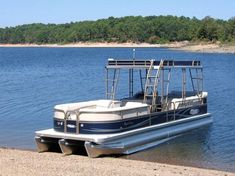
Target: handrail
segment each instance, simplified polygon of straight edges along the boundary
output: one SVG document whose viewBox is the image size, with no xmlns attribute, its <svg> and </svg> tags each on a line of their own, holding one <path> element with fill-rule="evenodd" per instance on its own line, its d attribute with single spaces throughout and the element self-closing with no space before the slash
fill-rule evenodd
<svg viewBox="0 0 235 176">
<path fill-rule="evenodd" d="M 169 111 L 170 109 L 174 111 L 174 121 L 175 119 L 175 112 L 178 108 L 179 110 L 180 105 L 183 105 L 183 107 L 188 107 L 193 106 L 193 103 L 189 104 L 186 102 L 192 102 L 196 100 L 201 104 L 203 104 L 203 98 L 198 97 L 200 98 L 196 98 L 189 100 L 181 100 L 173 102 L 168 102 L 163 104 L 162 105 L 161 109 L 162 107 L 163 111 Z M 80 128 L 79 124 L 80 118 L 80 114 L 83 112 L 80 112 L 80 107 L 79 109 L 64 111 L 66 110 L 56 109 L 53 110 L 61 112 L 64 114 L 64 131 L 66 134 L 67 130 L 67 120 L 68 120 L 70 115 L 73 114 L 77 115 L 76 116 L 76 133 L 79 134 L 79 128 Z M 131 109 L 133 110 L 134 109 L 145 108 L 149 106 L 143 106 L 141 107 L 130 107 L 127 109 L 116 109 L 113 111 L 113 109 L 110 109 L 110 111 L 100 111 L 100 114 L 101 113 L 114 111 L 112 112 L 121 112 L 121 114 L 120 114 L 123 120 L 123 112 L 127 111 Z M 155 110 L 156 110 L 159 105 L 161 105 L 161 104 L 157 104 L 150 106 L 150 109 Z M 176 103 L 180 103 L 179 104 L 176 109 Z M 99 113 L 99 111 L 92 111 L 98 113 Z M 173 109 L 170 108 L 172 107 L 171 105 L 173 104 Z M 138 116 L 138 112 L 136 112 L 137 117 Z M 90 112 L 85 112 L 88 113 Z"/>
<path fill-rule="evenodd" d="M 184 105 L 185 109 L 186 107 L 190 107 L 194 105 L 192 103 L 187 105 L 188 104 L 184 102 L 192 102 L 196 100 L 199 100 L 197 101 L 201 103 L 199 104 L 203 104 L 203 99 L 201 98 L 194 98 L 196 99 L 188 100 L 184 100 L 173 102 L 169 102 L 162 104 L 156 104 L 151 106 L 151 110 L 152 109 L 156 110 L 159 105 L 163 105 L 162 106 L 161 108 L 165 111 L 169 111 L 170 110 L 172 106 L 171 106 L 173 103 L 173 109 L 172 109 L 174 112 L 174 121 L 175 119 L 175 112 L 178 108 L 179 110 L 179 107 L 180 104 L 178 105 L 176 109 L 176 104 L 179 103 L 180 103 Z"/>
<path fill-rule="evenodd" d="M 166 110 L 169 110 L 171 106 L 168 106 L 172 104 L 173 104 L 174 110 L 180 109 L 179 108 L 179 104 L 177 108 L 176 109 L 176 105 L 177 103 L 181 104 L 180 103 L 184 105 L 184 107 L 189 107 L 193 105 L 192 102 L 191 104 L 187 104 L 187 102 L 191 102 L 196 100 L 202 104 L 203 104 L 203 99 L 199 97 L 200 98 L 196 98 L 189 100 L 181 100 L 173 102 L 169 102 L 162 104 L 158 104 L 152 105 L 152 107 L 157 108 L 157 106 L 162 105 L 162 107 L 167 107 Z"/>
<path fill-rule="evenodd" d="M 67 122 L 68 118 L 71 114 L 75 114 L 76 116 L 76 133 L 79 134 L 79 118 L 80 112 L 79 114 L 79 109 L 75 109 L 77 110 L 68 110 L 66 113 L 65 119 L 66 123 L 67 126 Z M 65 130 L 66 128 L 65 132 L 67 132 L 67 128 L 65 125 Z"/>
<path fill-rule="evenodd" d="M 106 68 L 114 68 L 118 66 L 121 67 L 125 68 L 126 67 L 133 67 L 133 68 L 137 67 L 141 67 L 145 68 L 150 66 L 151 65 L 151 61 L 150 60 L 142 59 L 143 60 L 138 59 L 132 60 L 134 59 L 121 59 L 123 60 L 111 59 L 113 60 L 108 60 L 108 62 L 106 66 Z M 188 68 L 195 67 L 202 67 L 201 64 L 201 62 L 197 60 L 189 61 L 181 60 L 164 60 L 163 66 L 170 67 L 190 67 Z M 156 66 L 160 64 L 160 61 L 158 60 L 154 60 L 154 66 Z"/>
<path fill-rule="evenodd" d="M 64 115 L 64 120 L 63 118 L 64 124 L 64 132 L 68 131 L 67 130 L 66 128 L 67 124 L 66 117 L 66 112 L 63 110 L 54 108 L 55 111 L 58 111 L 63 113 Z"/>
<path fill-rule="evenodd" d="M 79 132 L 79 122 L 78 124 L 79 120 L 79 118 L 80 112 L 79 114 L 79 109 L 74 110 L 70 110 L 66 111 L 59 109 L 53 109 L 56 111 L 62 112 L 64 115 L 64 120 L 63 118 L 64 124 L 64 131 L 66 134 L 67 130 L 67 121 L 69 116 L 73 113 L 76 115 L 76 126 L 77 124 L 76 131 L 77 135 Z"/>
<path fill-rule="evenodd" d="M 180 103 L 184 105 L 184 107 L 187 107 L 187 102 L 191 102 L 197 100 L 199 101 L 197 102 L 201 102 L 199 103 L 203 104 L 203 98 L 199 97 L 200 98 L 196 98 L 189 100 L 181 100 L 180 102 L 180 100 L 173 103 Z M 190 104 L 189 103 L 189 105 L 190 105 Z M 179 105 L 178 106 L 179 108 Z M 178 108 L 177 107 L 177 109 L 178 109 Z"/>
<path fill-rule="evenodd" d="M 101 113 L 108 112 L 106 113 L 115 112 L 121 112 L 119 111 L 125 112 L 125 111 L 137 109 L 142 108 L 146 108 L 150 105 L 145 104 L 147 105 L 143 105 L 138 107 L 139 106 L 133 107 L 125 107 L 127 106 L 113 108 L 101 109 L 82 109 L 82 112 L 81 110 L 80 114 L 83 113 Z"/>
<path fill-rule="evenodd" d="M 173 104 L 174 110 L 173 108 L 174 112 L 174 121 L 175 119 L 175 110 L 176 110 L 175 106 L 175 102 L 170 102 L 168 102 L 167 105 L 167 112 L 169 110 L 169 103 L 170 103 L 170 105 Z"/>
<path fill-rule="evenodd" d="M 79 111 L 76 111 L 76 133 L 79 134 L 79 130 L 80 126 L 79 125 L 79 119 L 80 121 L 79 117 L 80 115 Z"/>
</svg>

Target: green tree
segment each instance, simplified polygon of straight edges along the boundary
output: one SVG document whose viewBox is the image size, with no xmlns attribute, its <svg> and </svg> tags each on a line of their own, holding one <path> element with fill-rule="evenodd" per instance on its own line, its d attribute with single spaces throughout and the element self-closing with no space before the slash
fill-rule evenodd
<svg viewBox="0 0 235 176">
<path fill-rule="evenodd" d="M 139 16 L 130 16 L 118 18 L 110 17 L 107 19 L 102 19 L 95 21 L 90 21 L 74 22 L 56 25 L 57 24 L 45 24 L 37 23 L 12 27 L 0 28 L 0 43 L 36 43 L 40 44 L 51 43 L 63 43 L 90 42 L 134 42 L 165 43 L 171 41 L 182 41 L 186 40 L 191 41 L 195 40 L 216 41 L 235 41 L 235 18 L 232 18 L 227 21 L 224 20 L 214 19 L 208 16 L 201 20 L 194 18 L 170 16 L 168 16 L 149 16 L 145 17 Z"/>
</svg>

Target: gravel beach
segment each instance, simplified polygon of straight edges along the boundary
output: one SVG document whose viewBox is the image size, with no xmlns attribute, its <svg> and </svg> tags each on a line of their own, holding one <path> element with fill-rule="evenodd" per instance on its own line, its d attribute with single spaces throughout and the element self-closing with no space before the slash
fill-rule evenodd
<svg viewBox="0 0 235 176">
<path fill-rule="evenodd" d="M 100 158 L 94 158 L 92 159 L 85 156 L 74 155 L 66 156 L 60 153 L 52 153 L 48 152 L 44 153 L 39 153 L 32 151 L 27 151 L 21 150 L 0 148 L 0 176 L 31 175 L 35 176 L 56 175 L 92 175 L 101 176 L 105 175 L 109 176 L 112 175 L 116 176 L 117 175 L 128 176 L 132 175 L 147 176 L 180 176 L 184 175 L 191 176 L 235 176 L 235 173 L 230 173 L 222 171 L 211 170 L 189 167 L 171 165 L 148 162 L 128 160 L 117 158 L 106 157 Z"/>
</svg>

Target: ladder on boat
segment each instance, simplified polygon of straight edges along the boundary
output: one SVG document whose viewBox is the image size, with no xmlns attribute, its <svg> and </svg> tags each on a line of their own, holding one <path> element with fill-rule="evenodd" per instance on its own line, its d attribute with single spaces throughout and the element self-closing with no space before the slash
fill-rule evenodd
<svg viewBox="0 0 235 176">
<path fill-rule="evenodd" d="M 145 86 L 144 97 L 144 102 L 147 103 L 151 103 L 151 109 L 154 111 L 161 111 L 166 108 L 167 108 L 168 99 L 169 87 L 171 76 L 171 69 L 170 65 L 172 65 L 173 61 L 167 60 L 168 61 L 161 60 L 159 65 L 158 66 L 154 66 L 154 60 L 151 60 L 149 69 L 148 70 L 146 82 Z M 158 97 L 161 97 L 160 102 L 158 101 Z M 165 78 L 165 71 L 167 71 L 166 76 Z"/>
<path fill-rule="evenodd" d="M 145 88 L 143 84 L 144 83 L 146 82 L 147 76 L 147 71 L 146 69 L 143 77 L 142 70 L 139 70 L 139 74 L 141 87 L 141 91 L 144 92 L 144 88 Z"/>
<path fill-rule="evenodd" d="M 203 87 L 203 68 L 190 68 L 189 71 L 191 79 L 193 91 L 194 91 L 200 99 L 202 97 Z"/>
<path fill-rule="evenodd" d="M 113 72 L 113 77 L 111 78 L 108 77 L 108 73 L 107 75 L 106 82 L 106 98 L 109 99 L 114 100 L 115 98 L 116 91 L 119 77 L 120 71 L 120 69 L 114 69 Z"/>
<path fill-rule="evenodd" d="M 160 66 L 154 66 L 154 60 L 151 60 L 147 75 L 145 87 L 144 96 L 144 102 L 146 103 L 150 103 L 149 101 L 153 101 L 151 102 L 152 107 L 156 107 L 156 101 L 158 96 L 157 87 L 160 81 L 160 77 L 161 69 L 163 67 L 163 63 L 164 61 L 162 59 L 159 65 Z"/>
<path fill-rule="evenodd" d="M 162 71 L 162 81 L 161 85 L 162 83 L 161 90 L 161 104 L 163 109 L 167 109 L 168 107 L 168 100 L 169 88 L 171 76 L 171 69 L 170 67 L 168 68 L 163 68 Z M 167 61 L 167 65 L 169 65 L 170 62 L 173 62 L 171 61 Z M 166 79 L 165 77 L 165 69 L 167 72 Z"/>
</svg>

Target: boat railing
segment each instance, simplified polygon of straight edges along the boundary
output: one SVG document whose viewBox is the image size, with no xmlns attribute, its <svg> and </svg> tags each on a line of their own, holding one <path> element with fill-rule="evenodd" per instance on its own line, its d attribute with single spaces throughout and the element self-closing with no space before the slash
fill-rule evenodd
<svg viewBox="0 0 235 176">
<path fill-rule="evenodd" d="M 157 104 L 153 106 L 151 106 L 150 111 L 155 112 L 153 111 L 158 112 L 167 112 L 167 116 L 168 116 L 168 112 L 172 110 L 174 113 L 173 117 L 174 117 L 173 121 L 174 119 L 175 121 L 175 114 L 176 110 L 183 108 L 191 107 L 195 105 L 203 104 L 203 99 L 199 97 L 200 98 L 197 98 L 189 100 L 181 100 L 173 102 L 169 102 L 162 104 Z"/>
<path fill-rule="evenodd" d="M 172 101 L 162 104 L 156 104 L 151 106 L 149 113 L 152 112 L 167 112 L 172 110 L 174 115 L 174 119 L 172 120 L 175 120 L 175 114 L 176 110 L 183 108 L 191 107 L 191 106 L 203 104 L 203 98 L 199 97 L 200 98 L 196 98 L 189 100 L 181 100 L 172 102 Z M 64 131 L 66 134 L 67 130 L 67 122 L 73 114 L 76 116 L 76 133 L 79 134 L 79 124 L 80 118 L 79 118 L 81 113 L 80 113 L 79 109 L 71 110 L 67 110 L 67 111 L 59 109 L 54 109 L 64 114 Z M 123 112 L 130 110 L 129 107 L 128 109 L 124 109 L 120 110 L 120 115 L 122 120 L 124 115 Z M 139 111 L 137 110 L 136 112 L 136 116 L 139 116 Z M 139 107 L 130 108 L 132 109 L 139 109 Z"/>
<path fill-rule="evenodd" d="M 175 111 L 182 108 L 193 107 L 191 106 L 203 104 L 203 98 L 198 97 L 200 98 L 196 98 L 189 100 L 181 100 L 173 102 L 172 101 L 164 103 L 165 104 L 156 104 L 151 106 L 151 111 L 159 112 L 163 111 L 162 112 L 173 110 L 174 112 L 174 121 L 175 119 Z"/>
<path fill-rule="evenodd" d="M 119 60 L 109 59 L 108 61 L 108 65 L 117 66 L 123 65 L 122 66 L 128 65 L 139 66 L 139 65 L 144 66 L 150 66 L 150 60 Z"/>
<path fill-rule="evenodd" d="M 80 114 L 79 109 L 77 110 L 70 110 L 66 112 L 64 118 L 65 116 L 64 121 L 64 132 L 67 132 L 67 121 L 72 114 L 75 114 L 76 118 L 76 132 L 78 135 L 79 131 L 79 119 L 80 121 L 79 116 Z"/>
<path fill-rule="evenodd" d="M 66 128 L 67 124 L 67 119 L 66 121 L 68 114 L 67 116 L 67 112 L 61 109 L 55 109 L 53 110 L 59 112 L 63 113 L 64 120 L 63 118 L 64 126 L 64 132 L 68 131 L 67 130 Z"/>
<path fill-rule="evenodd" d="M 146 60 L 137 59 L 129 60 L 125 59 L 119 60 L 111 58 L 109 59 L 108 60 L 108 64 L 107 62 L 106 68 L 140 68 L 138 67 L 146 68 L 150 67 L 151 63 L 151 60 L 153 60 L 153 65 L 158 67 L 161 61 L 152 59 Z M 178 67 L 183 68 L 181 67 L 196 68 L 200 68 L 202 67 L 200 61 L 196 60 L 190 61 L 186 61 L 180 60 L 182 61 L 176 60 L 177 61 L 164 59 L 163 62 L 163 66 L 170 67 Z"/>
<path fill-rule="evenodd" d="M 78 135 L 79 131 L 79 114 L 80 116 L 79 110 L 67 110 L 67 111 L 60 109 L 56 109 L 54 110 L 62 113 L 63 113 L 64 117 L 64 121 L 63 119 L 64 125 L 64 131 L 66 134 L 67 130 L 67 120 L 69 120 L 69 117 L 72 115 L 70 114 L 75 114 L 76 116 L 76 132 Z"/>
<path fill-rule="evenodd" d="M 168 102 L 164 104 L 166 105 L 164 106 L 163 104 L 163 109 L 164 111 L 168 112 L 169 110 L 173 110 L 174 114 L 173 112 L 174 116 L 173 114 L 174 119 L 172 120 L 175 120 L 175 115 L 176 107 L 175 102 Z M 172 107 L 173 104 L 173 109 Z M 166 106 L 166 109 L 165 108 Z M 168 115 L 168 114 L 167 113 L 167 115 Z M 164 110 L 164 109 L 165 109 L 165 110 Z"/>
<path fill-rule="evenodd" d="M 174 102 L 175 104 L 179 104 L 178 105 L 176 109 L 184 108 L 191 107 L 191 106 L 203 104 L 203 98 L 199 97 L 200 98 L 196 98 L 189 100 L 183 100 Z"/>
<path fill-rule="evenodd" d="M 74 114 L 76 117 L 76 133 L 79 134 L 79 127 L 80 115 L 82 112 L 78 111 L 81 109 L 71 110 L 66 110 L 68 111 L 60 110 L 56 109 L 56 111 L 62 112 L 64 115 L 64 131 L 66 134 L 67 130 L 67 122 L 71 116 L 72 115 Z M 113 111 L 114 110 L 109 111 L 105 110 L 106 111 L 96 111 L 96 113 L 101 113 L 108 112 L 106 113 L 115 112 L 119 112 L 122 120 L 124 119 L 124 116 L 125 112 L 132 110 L 136 110 L 136 116 L 140 116 L 138 115 L 142 112 L 138 111 L 141 108 L 141 109 L 146 108 L 148 107 L 142 106 L 144 107 L 134 107 L 130 108 L 130 107 L 126 109 L 120 109 Z"/>
</svg>

